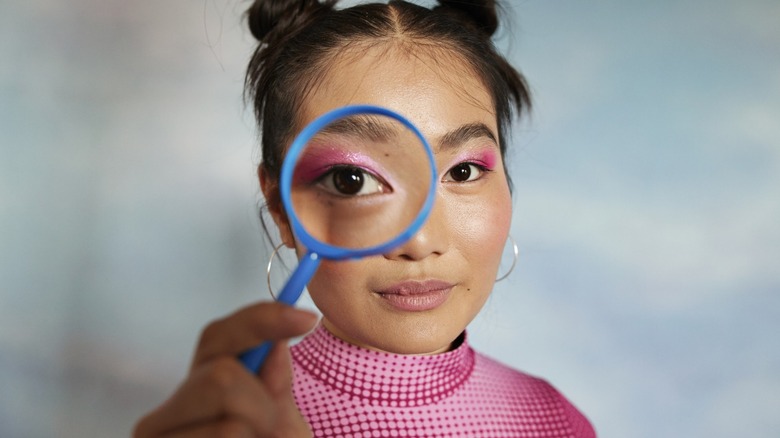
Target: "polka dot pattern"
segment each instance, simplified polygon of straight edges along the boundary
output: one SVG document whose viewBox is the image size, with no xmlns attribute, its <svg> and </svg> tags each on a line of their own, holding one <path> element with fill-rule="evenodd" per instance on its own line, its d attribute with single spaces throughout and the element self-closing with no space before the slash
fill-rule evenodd
<svg viewBox="0 0 780 438">
<path fill-rule="evenodd" d="M 454 350 L 441 354 L 429 356 L 396 355 L 359 348 L 336 338 L 320 326 L 301 342 L 291 348 L 294 374 L 294 395 L 300 410 L 309 423 L 316 437 L 474 437 L 595 438 L 595 432 L 586 418 L 547 382 L 512 369 L 474 351 L 465 340 Z"/>
</svg>

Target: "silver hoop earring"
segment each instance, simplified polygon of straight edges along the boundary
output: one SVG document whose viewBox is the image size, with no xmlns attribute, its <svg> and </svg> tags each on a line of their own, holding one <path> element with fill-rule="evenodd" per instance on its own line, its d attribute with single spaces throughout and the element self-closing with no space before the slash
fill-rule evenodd
<svg viewBox="0 0 780 438">
<path fill-rule="evenodd" d="M 274 259 L 277 255 L 279 250 L 284 246 L 284 242 L 275 247 L 268 262 L 267 267 L 267 282 L 268 290 L 275 302 L 277 299 L 271 285 L 271 269 Z"/>
<path fill-rule="evenodd" d="M 515 267 L 517 262 L 519 251 L 518 247 L 515 241 L 511 235 L 509 235 L 508 238 L 512 245 L 513 254 L 513 258 L 511 266 L 507 272 L 496 279 L 495 282 L 500 282 L 508 277 Z"/>
</svg>

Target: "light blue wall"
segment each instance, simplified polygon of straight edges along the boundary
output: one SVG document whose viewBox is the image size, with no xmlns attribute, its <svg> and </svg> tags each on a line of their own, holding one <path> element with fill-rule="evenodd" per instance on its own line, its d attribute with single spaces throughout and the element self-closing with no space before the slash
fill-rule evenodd
<svg viewBox="0 0 780 438">
<path fill-rule="evenodd" d="M 587 413 L 603 437 L 771 437 L 780 429 L 780 296 L 780 4 L 775 0 L 652 2 L 522 1 L 511 4 L 516 26 L 499 42 L 532 83 L 536 105 L 532 119 L 514 130 L 512 164 L 515 187 L 514 235 L 522 249 L 519 267 L 496 291 L 469 334 L 476 348 L 552 382 Z M 50 2 L 38 1 L 0 3 L 0 436 L 125 436 L 138 415 L 161 401 L 181 380 L 202 324 L 264 295 L 265 248 L 255 213 L 257 194 L 252 165 L 257 161 L 251 114 L 241 104 L 242 72 L 252 45 L 238 21 L 244 3 L 226 0 L 145 2 L 93 1 Z"/>
</svg>

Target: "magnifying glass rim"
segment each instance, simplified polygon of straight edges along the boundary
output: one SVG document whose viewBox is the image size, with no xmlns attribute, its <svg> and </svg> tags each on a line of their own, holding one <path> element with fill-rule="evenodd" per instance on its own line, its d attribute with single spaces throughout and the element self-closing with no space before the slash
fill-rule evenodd
<svg viewBox="0 0 780 438">
<path fill-rule="evenodd" d="M 409 239 L 421 228 L 430 213 L 435 196 L 437 176 L 434 155 L 430 145 L 418 128 L 403 116 L 387 108 L 371 105 L 351 105 L 335 109 L 319 117 L 309 124 L 296 138 L 291 145 L 283 162 L 280 179 L 280 189 L 282 202 L 295 235 L 310 253 L 334 260 L 356 258 L 385 253 Z M 387 116 L 396 120 L 401 123 L 413 132 L 423 144 L 432 171 L 429 190 L 421 210 L 408 227 L 390 240 L 368 248 L 345 248 L 322 242 L 311 236 L 299 220 L 292 205 L 291 191 L 293 172 L 299 156 L 310 139 L 326 126 L 339 119 L 356 114 L 371 114 Z"/>
</svg>

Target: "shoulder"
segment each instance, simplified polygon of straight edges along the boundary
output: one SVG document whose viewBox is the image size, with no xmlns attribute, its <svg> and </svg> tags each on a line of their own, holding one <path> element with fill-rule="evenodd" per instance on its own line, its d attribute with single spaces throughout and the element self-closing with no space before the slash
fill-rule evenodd
<svg viewBox="0 0 780 438">
<path fill-rule="evenodd" d="M 500 398 L 514 407 L 514 411 L 526 416 L 537 418 L 544 418 L 544 423 L 555 423 L 566 429 L 570 430 L 573 436 L 579 438 L 595 438 L 596 434 L 592 426 L 586 417 L 556 388 L 546 380 L 523 372 L 510 367 L 494 359 L 477 352 L 475 356 L 475 364 L 471 379 L 471 383 L 486 393 L 492 394 L 490 398 Z"/>
</svg>

